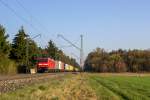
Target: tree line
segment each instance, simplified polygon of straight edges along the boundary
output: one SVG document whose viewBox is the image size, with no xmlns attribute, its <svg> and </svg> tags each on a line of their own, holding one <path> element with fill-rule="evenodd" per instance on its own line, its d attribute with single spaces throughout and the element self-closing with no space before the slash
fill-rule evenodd
<svg viewBox="0 0 150 100">
<path fill-rule="evenodd" d="M 101 48 L 96 48 L 93 52 L 89 53 L 85 61 L 84 69 L 85 71 L 96 72 L 150 72 L 150 50 L 136 50 L 138 49 L 130 50 L 124 50 L 120 49 L 118 50 L 114 50 L 110 52 L 108 52 Z"/>
<path fill-rule="evenodd" d="M 0 74 L 14 73 L 21 72 L 25 69 L 29 69 L 33 67 L 35 67 L 36 63 L 36 59 L 34 58 L 41 57 L 50 57 L 55 60 L 60 60 L 64 62 L 78 67 L 79 66 L 75 59 L 68 56 L 61 50 L 60 50 L 52 40 L 49 40 L 47 47 L 43 48 L 39 47 L 35 41 L 31 38 L 30 37 L 25 31 L 23 27 L 20 28 L 16 34 L 12 41 L 12 43 L 11 44 L 8 40 L 9 35 L 7 33 L 6 35 L 6 30 L 1 24 L 0 27 Z"/>
</svg>

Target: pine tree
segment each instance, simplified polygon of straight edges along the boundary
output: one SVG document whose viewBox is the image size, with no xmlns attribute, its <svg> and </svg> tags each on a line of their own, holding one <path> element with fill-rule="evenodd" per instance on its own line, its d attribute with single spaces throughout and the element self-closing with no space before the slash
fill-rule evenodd
<svg viewBox="0 0 150 100">
<path fill-rule="evenodd" d="M 5 31 L 5 29 L 1 24 L 0 26 L 0 74 L 13 74 L 17 72 L 16 70 L 16 66 L 15 62 L 11 61 L 9 58 L 10 48 L 11 50 L 9 42 L 7 40 L 8 36 Z"/>
<path fill-rule="evenodd" d="M 48 45 L 46 49 L 47 53 L 48 51 L 48 56 L 54 59 L 58 59 L 58 49 L 52 40 L 51 39 L 48 43 Z"/>
<path fill-rule="evenodd" d="M 21 28 L 15 36 L 14 40 L 13 38 L 12 48 L 10 56 L 11 58 L 22 64 L 25 64 L 26 54 L 26 49 L 27 37 L 28 37 L 23 28 L 22 26 Z"/>
<path fill-rule="evenodd" d="M 7 56 L 9 54 L 10 48 L 9 42 L 7 41 L 8 35 L 5 34 L 5 29 L 1 24 L 0 27 L 0 56 Z"/>
</svg>

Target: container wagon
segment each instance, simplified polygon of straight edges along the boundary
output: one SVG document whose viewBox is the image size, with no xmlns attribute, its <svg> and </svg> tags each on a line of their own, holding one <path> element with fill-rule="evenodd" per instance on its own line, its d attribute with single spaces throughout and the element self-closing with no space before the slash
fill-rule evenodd
<svg viewBox="0 0 150 100">
<path fill-rule="evenodd" d="M 65 64 L 61 61 L 61 65 L 60 70 L 62 72 L 64 72 L 65 68 Z"/>
<path fill-rule="evenodd" d="M 64 63 L 61 61 L 55 61 L 55 68 L 57 72 L 64 71 Z"/>
<path fill-rule="evenodd" d="M 74 71 L 74 67 L 68 64 L 65 64 L 65 71 L 71 72 Z"/>
<path fill-rule="evenodd" d="M 55 71 L 58 72 L 59 70 L 59 61 L 55 61 Z"/>
<path fill-rule="evenodd" d="M 69 71 L 69 65 L 67 64 L 65 64 L 65 71 Z"/>
<path fill-rule="evenodd" d="M 79 70 L 79 68 L 75 68 L 75 71 L 78 72 Z"/>
<path fill-rule="evenodd" d="M 74 67 L 70 65 L 69 66 L 69 71 L 72 72 L 74 71 Z"/>
</svg>

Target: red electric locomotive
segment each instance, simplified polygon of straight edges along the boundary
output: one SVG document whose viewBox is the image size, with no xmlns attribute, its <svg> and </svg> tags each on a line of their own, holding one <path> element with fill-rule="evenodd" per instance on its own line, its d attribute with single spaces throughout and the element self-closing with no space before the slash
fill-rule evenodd
<svg viewBox="0 0 150 100">
<path fill-rule="evenodd" d="M 51 72 L 55 71 L 55 61 L 53 59 L 49 58 L 37 58 L 37 71 L 40 72 Z"/>
</svg>

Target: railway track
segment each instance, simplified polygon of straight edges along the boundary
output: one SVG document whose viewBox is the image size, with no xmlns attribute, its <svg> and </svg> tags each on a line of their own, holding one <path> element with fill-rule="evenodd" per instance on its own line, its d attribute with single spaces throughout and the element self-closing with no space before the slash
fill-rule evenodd
<svg viewBox="0 0 150 100">
<path fill-rule="evenodd" d="M 0 79 L 0 94 L 3 93 L 11 91 L 15 91 L 15 90 L 23 87 L 29 85 L 37 83 L 44 82 L 48 80 L 53 77 L 54 78 L 58 78 L 65 75 L 66 74 L 73 74 L 70 72 L 65 73 L 67 72 L 62 72 L 60 73 L 52 73 L 36 74 L 22 74 L 11 76 L 1 76 Z"/>
<path fill-rule="evenodd" d="M 4 76 L 0 76 L 0 81 L 11 80 L 16 79 L 20 79 L 32 77 L 37 77 L 51 75 L 55 75 L 57 73 L 39 73 L 37 74 L 17 74 L 12 76 L 8 75 Z"/>
</svg>

